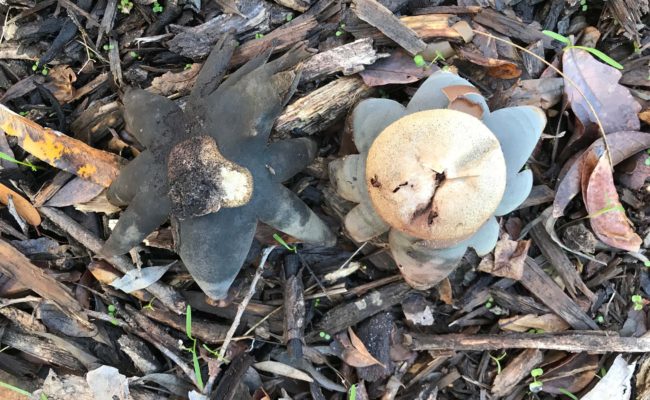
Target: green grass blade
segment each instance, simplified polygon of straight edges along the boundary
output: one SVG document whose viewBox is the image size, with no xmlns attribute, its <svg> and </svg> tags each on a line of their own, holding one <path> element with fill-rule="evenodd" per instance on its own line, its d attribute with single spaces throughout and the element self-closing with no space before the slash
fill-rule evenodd
<svg viewBox="0 0 650 400">
<path fill-rule="evenodd" d="M 4 382 L 0 381 L 0 387 L 6 388 L 24 396 L 29 397 L 31 396 L 31 393 L 29 392 L 9 384 Z"/>
<path fill-rule="evenodd" d="M 579 400 L 577 396 L 574 395 L 574 394 L 563 388 L 558 388 L 559 392 L 572 399 L 573 400 Z"/>
<path fill-rule="evenodd" d="M 187 335 L 189 339 L 193 339 L 191 329 L 192 319 L 191 310 L 191 306 L 187 304 L 186 315 L 186 335 Z"/>
<path fill-rule="evenodd" d="M 1 159 L 21 165 L 26 166 L 32 169 L 32 171 L 37 171 L 37 167 L 31 163 L 17 160 L 14 158 L 3 152 L 0 152 L 0 159 Z"/>
<path fill-rule="evenodd" d="M 542 33 L 562 43 L 569 45 L 571 44 L 570 40 L 566 37 L 555 32 L 547 30 L 543 30 Z"/>
<path fill-rule="evenodd" d="M 619 63 L 601 51 L 594 48 L 582 46 L 573 46 L 575 47 L 589 52 L 607 64 L 617 69 L 622 70 L 625 68 Z"/>
<path fill-rule="evenodd" d="M 350 387 L 348 395 L 348 400 L 356 400 L 357 396 L 357 385 L 355 384 Z"/>
<path fill-rule="evenodd" d="M 203 383 L 200 367 L 198 358 L 196 352 L 196 340 L 194 343 L 192 355 L 194 370 L 195 375 L 199 389 L 202 391 L 204 386 Z"/>
</svg>

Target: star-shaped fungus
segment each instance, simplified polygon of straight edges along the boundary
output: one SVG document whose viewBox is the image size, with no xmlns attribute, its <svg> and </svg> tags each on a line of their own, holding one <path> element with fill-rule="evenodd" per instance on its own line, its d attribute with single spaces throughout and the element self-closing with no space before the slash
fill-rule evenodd
<svg viewBox="0 0 650 400">
<path fill-rule="evenodd" d="M 532 152 L 546 123 L 542 109 L 526 106 L 507 108 L 490 112 L 484 99 L 470 83 L 454 74 L 440 71 L 433 74 L 422 84 L 406 107 L 395 101 L 384 99 L 368 99 L 359 103 L 353 111 L 348 122 L 359 153 L 330 162 L 330 178 L 338 193 L 346 199 L 359 204 L 346 215 L 344 225 L 350 237 L 359 242 L 370 240 L 388 231 L 388 242 L 391 253 L 407 282 L 416 289 L 430 289 L 453 271 L 470 246 L 481 256 L 493 250 L 498 238 L 499 226 L 495 217 L 511 212 L 526 199 L 532 187 L 532 174 L 530 170 L 520 171 Z"/>
<path fill-rule="evenodd" d="M 270 51 L 256 57 L 231 74 L 220 84 L 235 46 L 233 40 L 223 40 L 213 50 L 204 65 L 183 110 L 172 100 L 138 89 L 128 89 L 123 97 L 125 127 L 146 149 L 123 169 L 108 191 L 109 200 L 117 205 L 128 205 L 103 248 L 104 255 L 114 255 L 126 253 L 171 217 L 177 240 L 177 250 L 184 264 L 203 291 L 214 300 L 224 298 L 244 262 L 251 245 L 259 220 L 304 242 L 326 245 L 335 244 L 335 236 L 319 217 L 300 199 L 282 184 L 301 170 L 314 158 L 318 146 L 310 139 L 298 138 L 267 143 L 273 123 L 294 92 L 299 79 L 299 70 L 293 68 L 308 54 L 301 48 L 294 49 L 276 60 L 268 62 Z"/>
</svg>

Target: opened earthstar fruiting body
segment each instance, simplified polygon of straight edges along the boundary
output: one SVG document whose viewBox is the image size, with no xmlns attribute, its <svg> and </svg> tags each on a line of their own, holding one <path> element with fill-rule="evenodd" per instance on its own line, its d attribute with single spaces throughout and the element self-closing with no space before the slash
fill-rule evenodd
<svg viewBox="0 0 650 400">
<path fill-rule="evenodd" d="M 516 107 L 490 112 L 484 98 L 469 82 L 451 73 L 439 71 L 425 81 L 406 107 L 389 99 L 370 99 L 360 102 L 350 116 L 349 123 L 359 153 L 335 160 L 330 165 L 330 179 L 341 197 L 359 204 L 346 215 L 344 223 L 347 233 L 356 241 L 367 241 L 387 232 L 391 253 L 407 282 L 417 289 L 430 288 L 446 277 L 457 265 L 469 246 L 480 255 L 488 254 L 496 244 L 499 228 L 495 217 L 509 213 L 525 200 L 533 186 L 531 170 L 520 171 L 532 152 L 546 123 L 544 112 L 536 107 Z"/>
<path fill-rule="evenodd" d="M 123 169 L 108 191 L 109 200 L 118 205 L 127 205 L 102 252 L 107 256 L 126 253 L 170 217 L 177 234 L 177 250 L 184 264 L 203 291 L 213 299 L 223 299 L 245 261 L 259 220 L 304 242 L 332 245 L 337 239 L 326 225 L 301 199 L 281 184 L 299 172 L 315 157 L 317 145 L 307 137 L 267 143 L 273 123 L 294 92 L 300 76 L 292 68 L 308 54 L 301 48 L 294 49 L 276 60 L 269 62 L 270 50 L 254 58 L 221 82 L 236 43 L 228 38 L 220 42 L 207 59 L 183 110 L 173 101 L 140 89 L 128 89 L 123 97 L 126 129 L 147 148 Z"/>
</svg>

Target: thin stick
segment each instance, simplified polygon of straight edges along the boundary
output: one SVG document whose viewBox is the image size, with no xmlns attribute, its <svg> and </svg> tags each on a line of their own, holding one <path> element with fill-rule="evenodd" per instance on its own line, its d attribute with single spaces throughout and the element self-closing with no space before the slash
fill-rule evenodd
<svg viewBox="0 0 650 400">
<path fill-rule="evenodd" d="M 583 92 L 574 81 L 563 73 L 563 72 L 540 56 L 531 51 L 508 40 L 499 38 L 489 33 L 482 32 L 477 30 L 473 30 L 474 33 L 491 38 L 514 47 L 532 56 L 552 69 L 573 86 L 584 99 L 594 116 L 604 143 L 605 148 L 612 170 L 614 165 L 611 158 L 611 153 L 604 128 L 592 104 Z"/>
<path fill-rule="evenodd" d="M 226 337 L 220 350 L 218 359 L 218 363 L 221 364 L 223 359 L 224 359 L 227 348 L 235 333 L 240 323 L 240 321 L 248 303 L 250 302 L 255 292 L 255 287 L 261 276 L 264 269 L 264 266 L 270 254 L 275 248 L 277 246 L 271 246 L 264 249 L 261 260 L 255 275 L 251 283 L 248 293 L 239 305 L 233 322 L 226 335 Z"/>
</svg>

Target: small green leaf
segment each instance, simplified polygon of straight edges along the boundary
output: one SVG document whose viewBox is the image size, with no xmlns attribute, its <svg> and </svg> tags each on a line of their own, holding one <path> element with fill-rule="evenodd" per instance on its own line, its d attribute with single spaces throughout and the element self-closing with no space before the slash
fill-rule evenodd
<svg viewBox="0 0 650 400">
<path fill-rule="evenodd" d="M 634 303 L 637 303 L 642 302 L 642 297 L 639 295 L 633 295 L 631 298 Z"/>
<path fill-rule="evenodd" d="M 296 253 L 297 253 L 297 247 L 288 245 L 286 242 L 279 234 L 275 233 L 274 232 L 273 237 L 273 238 L 280 244 L 288 250 L 293 252 Z"/>
<path fill-rule="evenodd" d="M 571 44 L 569 38 L 549 30 L 543 30 L 542 33 L 562 43 L 569 45 Z"/>
<path fill-rule="evenodd" d="M 535 378 L 539 377 L 543 375 L 543 369 L 541 368 L 536 368 L 532 370 L 531 369 L 530 375 L 534 378 Z"/>
<path fill-rule="evenodd" d="M 191 310 L 191 306 L 187 304 L 186 315 L 186 334 L 188 338 L 193 340 L 191 329 L 192 319 Z"/>
<path fill-rule="evenodd" d="M 570 392 L 566 389 L 562 388 L 558 388 L 559 392 L 572 399 L 573 400 L 580 400 L 574 394 Z"/>
<path fill-rule="evenodd" d="M 426 63 L 422 55 L 418 54 L 419 55 L 414 56 L 413 60 L 417 67 L 423 67 L 427 64 Z"/>
<path fill-rule="evenodd" d="M 625 68 L 619 63 L 601 51 L 594 48 L 583 46 L 572 46 L 572 47 L 584 50 L 589 52 L 593 55 L 597 57 L 602 61 L 611 66 L 617 69 L 622 70 Z"/>
</svg>

